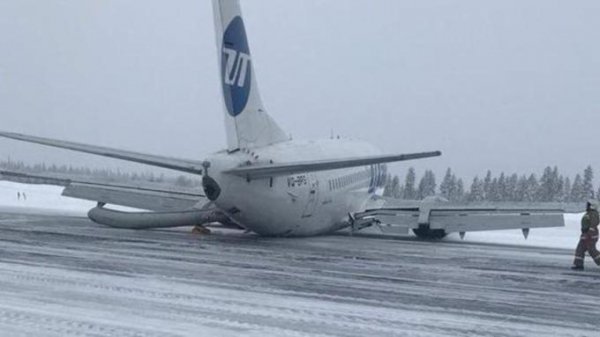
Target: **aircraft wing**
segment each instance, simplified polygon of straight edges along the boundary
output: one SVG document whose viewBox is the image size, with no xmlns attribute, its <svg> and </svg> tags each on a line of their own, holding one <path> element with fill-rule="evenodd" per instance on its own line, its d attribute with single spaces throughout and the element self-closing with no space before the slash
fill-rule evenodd
<svg viewBox="0 0 600 337">
<path fill-rule="evenodd" d="M 531 207 L 521 208 L 516 205 L 467 205 L 449 204 L 437 202 L 417 201 L 407 201 L 402 207 L 383 207 L 370 209 L 353 215 L 355 230 L 375 224 L 384 232 L 406 233 L 410 229 L 424 233 L 435 231 L 446 234 L 456 232 L 463 234 L 467 232 L 514 229 L 521 229 L 526 237 L 530 228 L 555 227 L 564 227 L 564 210 L 560 208 L 542 207 Z"/>
<path fill-rule="evenodd" d="M 41 175 L 4 170 L 0 169 L 0 178 L 6 180 L 25 183 L 47 184 L 65 186 L 62 195 L 64 196 L 93 201 L 103 203 L 130 207 L 160 212 L 190 209 L 208 201 L 200 191 L 187 190 L 177 190 L 146 184 L 135 185 L 116 184 L 80 179 L 72 179 L 49 175 Z"/>
<path fill-rule="evenodd" d="M 368 156 L 327 160 L 284 163 L 267 164 L 239 167 L 223 172 L 225 173 L 248 178 L 261 178 L 305 172 L 329 170 L 371 165 L 385 163 L 403 161 L 433 157 L 442 155 L 440 151 L 435 151 L 431 152 L 427 152 L 407 154 Z"/>
<path fill-rule="evenodd" d="M 105 147 L 72 142 L 39 137 L 15 133 L 0 131 L 0 137 L 8 138 L 28 142 L 54 147 L 92 154 L 113 158 L 135 162 L 195 174 L 202 174 L 202 163 L 197 161 L 160 156 L 116 149 Z"/>
</svg>

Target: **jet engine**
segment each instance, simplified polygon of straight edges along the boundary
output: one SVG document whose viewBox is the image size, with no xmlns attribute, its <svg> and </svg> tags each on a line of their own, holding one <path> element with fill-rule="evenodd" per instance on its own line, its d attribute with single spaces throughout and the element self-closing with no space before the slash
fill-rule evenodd
<svg viewBox="0 0 600 337">
<path fill-rule="evenodd" d="M 223 213 L 213 210 L 189 210 L 165 212 L 125 212 L 104 208 L 104 204 L 99 203 L 97 207 L 91 209 L 88 213 L 88 217 L 93 221 L 100 224 L 116 228 L 131 229 L 140 229 L 163 228 L 190 226 L 202 225 L 207 223 L 218 222 L 225 224 L 231 223 L 230 219 Z"/>
</svg>

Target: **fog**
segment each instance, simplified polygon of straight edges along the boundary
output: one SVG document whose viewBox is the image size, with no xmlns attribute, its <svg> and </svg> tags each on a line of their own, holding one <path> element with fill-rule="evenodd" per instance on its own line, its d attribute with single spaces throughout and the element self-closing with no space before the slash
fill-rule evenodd
<svg viewBox="0 0 600 337">
<path fill-rule="evenodd" d="M 600 2 L 593 0 L 572 2 L 540 0 L 520 1 L 399 1 L 393 0 L 333 1 L 304 0 L 300 1 L 241 1 L 261 94 L 268 111 L 294 139 L 328 138 L 331 134 L 368 140 L 391 154 L 441 149 L 443 157 L 393 165 L 392 170 L 401 174 L 408 166 L 440 172 L 451 166 L 459 176 L 483 175 L 488 168 L 498 172 L 540 172 L 547 165 L 556 165 L 567 174 L 574 174 L 589 164 L 600 169 L 600 137 Z M 196 160 L 226 147 L 211 4 L 210 0 L 150 1 L 0 0 L 0 129 Z M 128 166 L 116 161 L 0 139 L 0 158 L 100 166 Z"/>
</svg>

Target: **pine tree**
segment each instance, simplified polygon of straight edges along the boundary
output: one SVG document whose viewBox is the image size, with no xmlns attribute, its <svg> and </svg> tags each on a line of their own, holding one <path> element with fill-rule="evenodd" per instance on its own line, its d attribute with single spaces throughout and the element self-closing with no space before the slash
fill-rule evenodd
<svg viewBox="0 0 600 337">
<path fill-rule="evenodd" d="M 386 176 L 384 188 L 383 196 L 387 197 L 391 197 L 392 195 L 392 181 L 391 174 L 388 173 Z"/>
<path fill-rule="evenodd" d="M 564 191 L 565 178 L 561 175 L 558 178 L 555 192 L 553 201 L 557 202 L 561 202 L 563 201 Z"/>
<path fill-rule="evenodd" d="M 583 180 L 580 174 L 577 174 L 573 182 L 571 192 L 570 200 L 573 202 L 581 202 L 585 200 L 586 199 L 586 195 L 584 190 L 583 181 Z"/>
<path fill-rule="evenodd" d="M 527 201 L 529 188 L 529 183 L 527 178 L 524 174 L 518 178 L 518 180 L 516 188 L 514 201 L 520 202 L 525 201 Z"/>
<path fill-rule="evenodd" d="M 456 190 L 454 198 L 454 201 L 461 202 L 465 199 L 465 189 L 463 180 L 460 177 L 456 182 Z"/>
<path fill-rule="evenodd" d="M 441 184 L 440 185 L 440 195 L 449 200 L 452 200 L 454 192 L 456 188 L 455 183 L 456 185 L 456 178 L 453 174 L 450 168 L 448 168 Z"/>
<path fill-rule="evenodd" d="M 498 179 L 496 194 L 496 200 L 499 201 L 504 201 L 507 199 L 506 188 L 506 178 L 504 173 L 503 171 Z"/>
<path fill-rule="evenodd" d="M 387 197 L 394 198 L 399 198 L 403 195 L 400 194 L 400 177 L 399 179 L 397 175 L 392 176 L 391 174 L 387 174 L 386 177 L 385 182 L 385 186 L 383 189 L 383 195 Z"/>
<path fill-rule="evenodd" d="M 494 177 L 491 182 L 489 186 L 489 193 L 488 191 L 487 196 L 486 200 L 489 201 L 499 201 L 499 195 L 498 190 L 499 192 L 498 183 L 498 178 Z"/>
<path fill-rule="evenodd" d="M 504 200 L 512 201 L 516 201 L 517 195 L 516 197 L 518 180 L 519 179 L 517 174 L 513 174 L 507 179 L 506 188 L 505 193 L 506 191 L 506 199 Z"/>
<path fill-rule="evenodd" d="M 399 177 L 396 175 L 394 175 L 392 179 L 391 188 L 391 197 L 396 198 L 401 198 L 402 196 L 400 192 L 400 184 Z"/>
<path fill-rule="evenodd" d="M 424 175 L 421 179 L 419 184 L 419 188 L 418 195 L 420 199 L 426 198 L 426 197 L 435 195 L 436 187 L 437 187 L 434 173 L 430 170 L 427 170 Z"/>
<path fill-rule="evenodd" d="M 540 179 L 540 184 L 538 192 L 538 196 L 537 200 L 544 202 L 550 202 L 553 198 L 553 188 L 552 173 L 552 169 L 548 165 L 544 170 L 542 177 Z"/>
<path fill-rule="evenodd" d="M 484 196 L 483 181 L 482 181 L 477 177 L 479 176 L 475 176 L 471 185 L 470 190 L 468 197 L 468 201 L 473 202 L 480 202 L 484 200 Z"/>
<path fill-rule="evenodd" d="M 527 179 L 527 189 L 524 196 L 523 201 L 529 202 L 538 201 L 536 198 L 537 198 L 539 186 L 538 181 L 535 175 L 536 174 L 531 174 Z"/>
<path fill-rule="evenodd" d="M 552 182 L 553 180 L 552 189 L 552 201 L 560 201 L 562 192 L 563 184 L 564 183 L 562 177 L 559 173 L 557 166 L 554 166 L 553 170 L 552 171 Z"/>
<path fill-rule="evenodd" d="M 490 192 L 492 180 L 492 174 L 490 170 L 488 170 L 485 177 L 483 181 L 484 199 L 485 200 L 489 201 L 490 199 Z"/>
<path fill-rule="evenodd" d="M 562 192 L 561 201 L 566 202 L 570 202 L 571 200 L 571 181 L 569 177 L 566 177 L 563 184 Z"/>
<path fill-rule="evenodd" d="M 415 199 L 417 193 L 415 189 L 416 176 L 415 171 L 413 167 L 410 167 L 407 173 L 403 190 L 403 198 L 406 199 Z"/>
<path fill-rule="evenodd" d="M 594 198 L 593 179 L 593 170 L 591 166 L 589 166 L 584 170 L 583 185 L 583 192 L 584 198 L 582 199 Z"/>
</svg>

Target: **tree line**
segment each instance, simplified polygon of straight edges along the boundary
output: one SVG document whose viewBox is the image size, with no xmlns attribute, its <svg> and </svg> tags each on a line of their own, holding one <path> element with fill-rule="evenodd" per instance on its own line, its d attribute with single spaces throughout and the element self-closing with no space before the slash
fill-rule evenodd
<svg viewBox="0 0 600 337">
<path fill-rule="evenodd" d="M 388 175 L 384 191 L 384 196 L 402 199 L 420 200 L 430 196 L 439 195 L 454 202 L 581 202 L 594 197 L 600 198 L 600 187 L 594 191 L 594 173 L 592 167 L 588 166 L 583 172 L 576 174 L 574 178 L 561 174 L 556 166 L 545 168 L 539 178 L 535 173 L 519 175 L 515 173 L 508 175 L 503 172 L 495 175 L 489 169 L 483 179 L 476 175 L 467 187 L 462 178 L 457 177 L 451 168 L 447 169 L 439 187 L 433 170 L 426 170 L 418 180 L 415 168 L 409 168 L 402 182 L 398 175 Z M 153 172 L 123 172 L 119 170 L 79 167 L 75 167 L 68 165 L 46 165 L 45 163 L 27 164 L 21 161 L 8 161 L 0 161 L 0 167 L 8 170 L 26 173 L 39 174 L 49 173 L 66 177 L 79 176 L 110 183 L 117 182 L 146 182 L 184 187 L 197 187 L 201 185 L 200 180 L 186 175 L 167 177 L 163 174 L 157 175 Z"/>
<path fill-rule="evenodd" d="M 458 177 L 449 167 L 438 187 L 434 171 L 426 170 L 418 182 L 414 168 L 409 168 L 403 181 L 396 175 L 389 175 L 384 189 L 384 196 L 402 199 L 423 199 L 429 196 L 438 195 L 454 202 L 582 202 L 588 199 L 600 196 L 600 187 L 594 191 L 594 173 L 592 167 L 588 166 L 582 173 L 577 173 L 573 179 L 560 173 L 556 166 L 552 167 L 548 166 L 539 176 L 534 173 L 520 175 L 515 173 L 508 175 L 503 172 L 494 175 L 490 169 L 482 179 L 478 175 L 471 180 L 470 186 L 466 186 L 463 179 Z"/>
<path fill-rule="evenodd" d="M 0 168 L 10 171 L 41 175 L 46 174 L 50 174 L 55 177 L 78 177 L 93 178 L 94 180 L 108 183 L 131 182 L 146 182 L 160 184 L 165 184 L 183 187 L 196 187 L 201 185 L 200 180 L 189 177 L 185 175 L 181 175 L 174 177 L 166 176 L 162 173 L 158 175 L 151 171 L 141 172 L 126 172 L 104 168 L 74 167 L 70 165 L 58 165 L 54 164 L 48 165 L 44 163 L 28 164 L 21 161 L 13 161 L 9 159 L 5 161 L 0 161 Z"/>
</svg>

